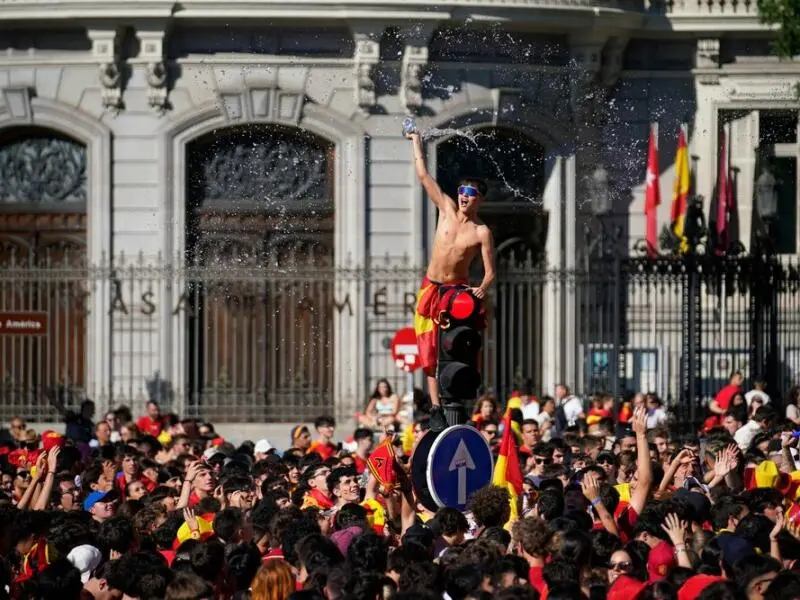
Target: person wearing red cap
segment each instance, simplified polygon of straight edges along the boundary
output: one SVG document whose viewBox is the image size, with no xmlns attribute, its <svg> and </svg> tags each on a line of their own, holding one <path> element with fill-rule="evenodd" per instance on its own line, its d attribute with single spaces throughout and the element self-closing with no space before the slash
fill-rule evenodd
<svg viewBox="0 0 800 600">
<path fill-rule="evenodd" d="M 711 575 L 700 574 L 690 577 L 681 587 L 678 592 L 678 600 L 695 600 L 708 587 L 716 583 L 726 581 L 724 577 Z"/>
<path fill-rule="evenodd" d="M 622 575 L 617 578 L 608 591 L 607 600 L 634 600 L 647 588 L 648 584 L 632 577 L 626 575 Z"/>
</svg>

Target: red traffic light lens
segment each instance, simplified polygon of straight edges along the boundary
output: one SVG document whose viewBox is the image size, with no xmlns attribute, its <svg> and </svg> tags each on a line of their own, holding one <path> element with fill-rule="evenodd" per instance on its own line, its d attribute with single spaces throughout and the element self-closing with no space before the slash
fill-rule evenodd
<svg viewBox="0 0 800 600">
<path fill-rule="evenodd" d="M 456 294 L 451 303 L 450 308 L 450 313 L 453 318 L 460 320 L 465 320 L 471 318 L 475 312 L 477 307 L 475 298 L 469 292 L 461 291 Z"/>
</svg>

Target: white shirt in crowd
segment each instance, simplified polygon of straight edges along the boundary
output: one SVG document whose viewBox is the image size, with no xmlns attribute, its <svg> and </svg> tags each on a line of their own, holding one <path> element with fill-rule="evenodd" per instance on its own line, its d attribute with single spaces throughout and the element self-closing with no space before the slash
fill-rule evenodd
<svg viewBox="0 0 800 600">
<path fill-rule="evenodd" d="M 753 389 L 746 393 L 744 397 L 745 397 L 746 403 L 749 408 L 753 399 L 756 398 L 760 399 L 763 405 L 769 404 L 770 398 L 767 394 L 762 391 Z"/>
<path fill-rule="evenodd" d="M 735 432 L 734 439 L 743 453 L 747 451 L 753 439 L 762 429 L 760 423 L 752 420 L 750 420 Z"/>
<path fill-rule="evenodd" d="M 665 410 L 662 408 L 656 408 L 652 413 L 648 413 L 646 424 L 647 429 L 653 429 L 663 424 L 666 424 L 668 419 Z"/>
<path fill-rule="evenodd" d="M 582 398 L 572 395 L 563 399 L 562 402 L 565 416 L 568 426 L 572 426 L 576 424 L 577 420 L 584 409 Z"/>
<path fill-rule="evenodd" d="M 552 427 L 546 427 L 546 425 L 552 421 L 551 415 L 546 412 L 540 412 L 535 418 L 539 426 L 541 434 L 541 438 L 543 442 L 549 442 L 552 437 Z"/>
<path fill-rule="evenodd" d="M 540 412 L 540 407 L 538 402 L 532 401 L 525 405 L 521 407 L 521 411 L 524 419 L 536 419 Z"/>
</svg>

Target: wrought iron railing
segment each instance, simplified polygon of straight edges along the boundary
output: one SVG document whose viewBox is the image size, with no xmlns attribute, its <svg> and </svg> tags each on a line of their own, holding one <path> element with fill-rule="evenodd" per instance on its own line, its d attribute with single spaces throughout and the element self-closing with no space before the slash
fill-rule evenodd
<svg viewBox="0 0 800 600">
<path fill-rule="evenodd" d="M 87 397 L 97 401 L 99 410 L 124 404 L 140 412 L 146 399 L 155 398 L 180 415 L 228 422 L 302 421 L 323 413 L 350 414 L 363 407 L 378 378 L 386 377 L 399 392 L 405 391 L 406 375 L 398 371 L 387 348 L 393 332 L 412 323 L 414 296 L 423 270 L 402 261 L 373 261 L 364 267 L 306 258 L 276 264 L 268 258 L 253 264 L 185 265 L 176 260 L 119 257 L 97 265 L 85 265 L 80 257 L 54 251 L 48 255 L 0 255 L 0 418 L 56 419 L 52 401 L 55 393 L 70 407 Z M 483 360 L 484 384 L 502 397 L 529 382 L 536 394 L 551 394 L 553 383 L 566 382 L 582 395 L 604 390 L 620 397 L 639 391 L 654 391 L 673 404 L 686 419 L 693 399 L 695 418 L 735 368 L 743 371 L 747 379 L 766 378 L 775 397 L 781 397 L 800 375 L 800 278 L 795 263 L 755 256 L 731 257 L 635 258 L 608 253 L 572 270 L 546 268 L 530 256 L 511 256 L 499 261 L 497 283 L 491 294 Z"/>
</svg>

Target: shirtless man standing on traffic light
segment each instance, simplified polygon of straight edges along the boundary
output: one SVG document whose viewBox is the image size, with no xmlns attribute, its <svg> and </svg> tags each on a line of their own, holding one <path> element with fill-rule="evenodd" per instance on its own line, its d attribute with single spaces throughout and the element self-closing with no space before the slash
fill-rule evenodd
<svg viewBox="0 0 800 600">
<path fill-rule="evenodd" d="M 416 131 L 405 135 L 412 141 L 416 173 L 428 196 L 438 209 L 439 213 L 430 262 L 417 297 L 416 312 L 414 322 L 422 365 L 425 372 L 432 405 L 431 421 L 442 419 L 436 371 L 438 356 L 438 332 L 434 319 L 438 313 L 439 288 L 443 285 L 468 285 L 469 266 L 480 251 L 484 269 L 484 276 L 480 286 L 468 288 L 476 298 L 483 299 L 495 277 L 494 245 L 491 230 L 476 216 L 487 190 L 487 182 L 476 178 L 464 178 L 459 184 L 457 202 L 444 192 L 436 181 L 428 172 L 424 158 L 421 136 Z"/>
</svg>

